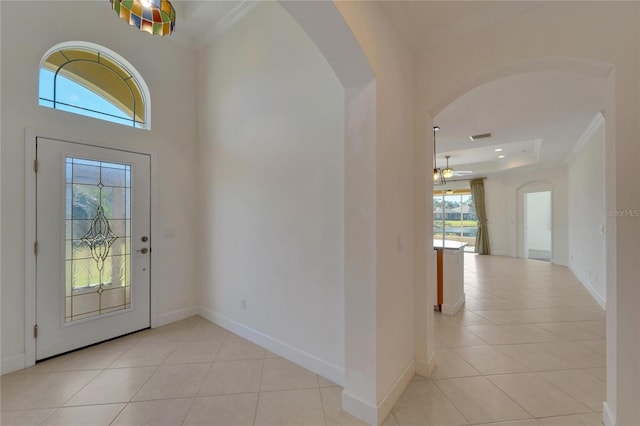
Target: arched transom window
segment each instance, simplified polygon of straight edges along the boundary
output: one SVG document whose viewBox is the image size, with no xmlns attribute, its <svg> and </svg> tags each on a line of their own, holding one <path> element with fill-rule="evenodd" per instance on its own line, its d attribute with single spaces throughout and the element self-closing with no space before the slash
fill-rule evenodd
<svg viewBox="0 0 640 426">
<path fill-rule="evenodd" d="M 39 84 L 39 105 L 139 128 L 149 129 L 149 94 L 145 83 L 135 69 L 126 61 L 114 52 L 100 46 L 88 43 L 72 42 L 58 45 L 48 51 L 41 61 Z"/>
</svg>

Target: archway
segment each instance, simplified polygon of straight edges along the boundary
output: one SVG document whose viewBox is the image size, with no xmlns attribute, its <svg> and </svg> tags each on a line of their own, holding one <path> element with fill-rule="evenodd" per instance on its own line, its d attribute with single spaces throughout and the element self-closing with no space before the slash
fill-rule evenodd
<svg viewBox="0 0 640 426">
<path fill-rule="evenodd" d="M 430 127 L 432 119 L 465 94 L 483 85 L 497 80 L 527 73 L 544 72 L 563 73 L 568 75 L 587 76 L 599 82 L 606 91 L 606 98 L 601 112 L 607 122 L 612 124 L 605 127 L 605 172 L 603 178 L 605 182 L 605 206 L 617 206 L 617 178 L 615 173 L 617 160 L 616 151 L 616 114 L 617 110 L 616 87 L 616 73 L 613 65 L 605 62 L 573 58 L 542 57 L 514 62 L 507 62 L 497 66 L 487 64 L 485 68 L 479 67 L 480 71 L 467 77 L 461 82 L 440 91 L 440 96 L 430 104 L 431 108 L 425 106 L 425 128 Z M 605 404 L 605 417 L 607 424 L 615 423 L 616 414 L 612 412 L 616 410 L 616 400 L 620 393 L 622 377 L 619 373 L 620 369 L 617 353 L 621 344 L 617 338 L 617 326 L 620 315 L 618 311 L 616 272 L 620 267 L 615 255 L 617 247 L 625 244 L 618 239 L 616 220 L 608 216 L 604 220 L 605 245 L 604 249 L 607 254 L 605 273 L 607 300 L 607 400 Z M 514 182 L 507 185 L 512 194 L 512 204 L 510 215 L 514 223 L 514 236 L 511 243 L 511 256 L 526 257 L 523 251 L 524 240 L 523 223 L 524 195 L 530 191 L 555 189 L 553 183 L 543 181 L 542 175 L 526 181 Z M 554 201 L 558 194 L 553 193 Z M 430 140 L 427 132 L 425 139 Z"/>
<path fill-rule="evenodd" d="M 344 216 L 344 247 L 345 264 L 344 280 L 345 356 L 342 401 L 343 409 L 370 422 L 377 421 L 378 412 L 376 383 L 378 366 L 370 351 L 376 347 L 375 320 L 377 308 L 375 302 L 376 276 L 371 271 L 376 269 L 376 254 L 371 245 L 370 234 L 376 225 L 376 190 L 375 186 L 376 166 L 375 160 L 376 140 L 376 83 L 375 76 L 358 41 L 333 2 L 290 2 L 282 1 L 281 5 L 299 24 L 318 48 L 331 66 L 345 89 Z"/>
</svg>

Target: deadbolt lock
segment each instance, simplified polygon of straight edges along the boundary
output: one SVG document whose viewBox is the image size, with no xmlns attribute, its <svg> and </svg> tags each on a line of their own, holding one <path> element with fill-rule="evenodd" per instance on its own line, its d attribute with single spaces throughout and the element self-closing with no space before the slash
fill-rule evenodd
<svg viewBox="0 0 640 426">
<path fill-rule="evenodd" d="M 141 239 L 142 242 L 147 242 L 149 238 L 146 236 L 142 236 Z"/>
</svg>

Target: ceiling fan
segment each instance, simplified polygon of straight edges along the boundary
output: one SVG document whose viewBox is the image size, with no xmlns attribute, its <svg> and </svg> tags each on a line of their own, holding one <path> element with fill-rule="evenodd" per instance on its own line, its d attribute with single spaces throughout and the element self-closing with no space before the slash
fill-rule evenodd
<svg viewBox="0 0 640 426">
<path fill-rule="evenodd" d="M 442 171 L 442 175 L 447 179 L 454 177 L 460 177 L 468 175 L 473 173 L 473 171 L 456 171 L 449 167 L 449 160 L 450 156 L 449 155 L 445 155 L 446 162 L 446 166 Z"/>
</svg>

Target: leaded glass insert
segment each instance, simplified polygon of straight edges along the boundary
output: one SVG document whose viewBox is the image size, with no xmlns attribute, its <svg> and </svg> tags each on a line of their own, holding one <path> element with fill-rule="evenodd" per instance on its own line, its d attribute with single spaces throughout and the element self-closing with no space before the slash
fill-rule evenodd
<svg viewBox="0 0 640 426">
<path fill-rule="evenodd" d="M 65 243 L 65 281 L 66 285 L 65 298 L 65 322 L 69 322 L 129 308 L 131 304 L 130 296 L 131 272 L 131 196 L 131 165 L 121 164 L 66 157 L 65 162 L 66 174 Z"/>
</svg>

